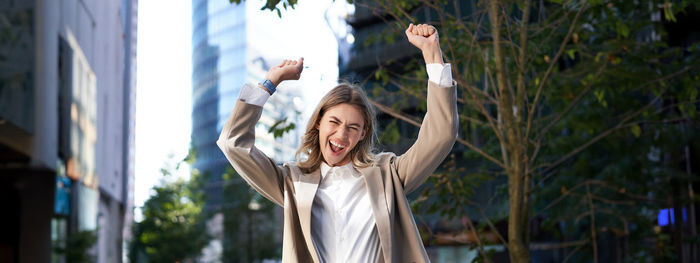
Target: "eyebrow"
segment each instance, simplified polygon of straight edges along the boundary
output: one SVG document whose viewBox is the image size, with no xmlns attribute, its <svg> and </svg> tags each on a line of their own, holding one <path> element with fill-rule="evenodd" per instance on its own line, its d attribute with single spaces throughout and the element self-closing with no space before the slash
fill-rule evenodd
<svg viewBox="0 0 700 263">
<path fill-rule="evenodd" d="M 347 125 L 350 126 L 356 126 L 358 128 L 362 127 L 361 126 L 360 124 L 356 123 L 351 123 Z M 338 120 L 338 118 L 334 116 L 332 116 L 328 117 L 338 122 L 341 122 L 339 118 Z"/>
</svg>

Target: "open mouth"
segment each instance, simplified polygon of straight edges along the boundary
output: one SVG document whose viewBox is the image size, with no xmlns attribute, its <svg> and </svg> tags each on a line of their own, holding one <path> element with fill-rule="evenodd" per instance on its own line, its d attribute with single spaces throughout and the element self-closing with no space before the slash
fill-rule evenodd
<svg viewBox="0 0 700 263">
<path fill-rule="evenodd" d="M 339 143 L 335 142 L 331 140 L 329 140 L 329 144 L 330 148 L 333 153 L 340 153 L 346 146 Z"/>
</svg>

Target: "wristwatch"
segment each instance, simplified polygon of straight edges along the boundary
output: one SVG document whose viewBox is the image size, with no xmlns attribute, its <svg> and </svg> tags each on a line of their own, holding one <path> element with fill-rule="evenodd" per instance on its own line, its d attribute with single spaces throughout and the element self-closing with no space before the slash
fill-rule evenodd
<svg viewBox="0 0 700 263">
<path fill-rule="evenodd" d="M 276 90 L 275 86 L 269 79 L 265 79 L 262 83 L 259 84 L 263 86 L 263 87 L 267 89 L 271 96 Z"/>
</svg>

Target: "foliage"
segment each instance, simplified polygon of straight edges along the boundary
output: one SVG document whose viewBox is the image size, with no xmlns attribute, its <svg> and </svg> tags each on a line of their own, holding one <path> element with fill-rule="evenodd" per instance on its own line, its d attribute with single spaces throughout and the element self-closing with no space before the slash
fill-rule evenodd
<svg viewBox="0 0 700 263">
<path fill-rule="evenodd" d="M 266 1 L 265 5 L 259 10 L 266 10 L 275 11 L 280 18 L 281 16 L 281 9 L 279 9 L 280 4 L 285 11 L 288 8 L 294 9 L 296 4 L 298 4 L 298 0 L 266 0 Z M 242 0 L 229 0 L 230 3 L 240 4 Z M 352 4 L 354 0 L 346 0 L 348 4 L 349 3 Z"/>
<path fill-rule="evenodd" d="M 284 117 L 284 118 L 275 122 L 268 130 L 269 133 L 272 133 L 274 138 L 278 138 L 283 137 L 284 133 L 288 133 L 294 130 L 296 127 L 295 123 L 287 121 L 288 117 Z M 299 114 L 298 112 L 297 115 Z"/>
<path fill-rule="evenodd" d="M 280 259 L 281 244 L 275 241 L 278 233 L 279 223 L 276 219 L 275 214 L 276 205 L 265 199 L 248 185 L 230 166 L 222 176 L 224 189 L 223 197 L 224 201 L 221 208 L 224 218 L 224 226 L 223 259 L 227 262 L 254 262 L 266 259 Z"/>
<path fill-rule="evenodd" d="M 664 245 L 663 232 L 653 231 L 658 209 L 688 203 L 687 193 L 678 190 L 697 180 L 697 175 L 688 174 L 683 163 L 690 162 L 683 149 L 697 147 L 698 138 L 692 131 L 697 128 L 697 82 L 700 78 L 700 44 L 670 45 L 668 29 L 693 3 L 686 1 L 663 2 L 659 1 L 450 1 L 382 0 L 373 2 L 357 1 L 357 12 L 370 12 L 385 21 L 387 26 L 380 33 L 358 38 L 355 53 L 373 53 L 381 63 L 363 85 L 374 88 L 375 99 L 394 105 L 379 108 L 387 114 L 418 126 L 409 110 L 425 108 L 425 70 L 419 57 L 408 61 L 382 58 L 382 48 L 397 46 L 408 23 L 431 23 L 439 28 L 443 50 L 457 84 L 461 130 L 456 147 L 456 155 L 442 165 L 443 172 L 431 178 L 432 187 L 426 187 L 413 206 L 416 211 L 433 212 L 452 218 L 466 218 L 465 230 L 480 236 L 495 235 L 498 243 L 507 245 L 512 262 L 530 262 L 528 248 L 531 241 L 551 241 L 541 234 L 545 232 L 564 244 L 568 254 L 583 261 L 598 260 L 601 238 L 629 240 L 630 249 L 624 258 L 652 258 L 662 254 L 641 245 L 651 238 Z M 393 122 L 385 129 L 383 138 L 395 140 L 397 125 Z M 500 233 L 495 224 L 507 220 L 508 233 Z M 488 261 L 481 239 L 477 241 L 481 256 Z M 478 195 L 479 189 L 491 189 L 488 199 Z M 532 223 L 543 231 L 531 232 Z"/>
<path fill-rule="evenodd" d="M 277 0 L 267 0 L 265 4 L 260 10 L 263 10 L 267 9 L 271 11 L 275 11 L 277 13 L 278 17 L 281 17 L 281 10 L 278 6 L 281 4 L 282 8 L 286 11 L 289 6 L 289 8 L 294 9 L 296 4 L 297 4 L 298 0 L 283 0 L 285 1 Z M 240 4 L 242 0 L 229 0 L 230 3 Z"/>
<path fill-rule="evenodd" d="M 187 157 L 176 164 L 167 164 L 160 170 L 163 175 L 162 185 L 153 188 L 154 193 L 145 204 L 143 208 L 144 220 L 133 225 L 134 241 L 130 244 L 129 257 L 131 262 L 175 262 L 190 261 L 195 259 L 212 238 L 208 233 L 206 222 L 215 214 L 221 213 L 223 217 L 223 252 L 221 260 L 225 262 L 254 262 L 266 259 L 280 259 L 281 244 L 274 242 L 278 223 L 274 216 L 275 205 L 250 188 L 234 170 L 229 167 L 221 177 L 223 184 L 223 200 L 220 206 L 205 206 L 206 197 L 212 193 L 206 193 L 206 186 L 213 175 L 207 172 L 202 173 L 195 169 L 191 170 L 191 180 L 173 179 L 175 173 L 185 163 L 192 165 L 196 159 L 196 152 L 192 146 Z"/>
<path fill-rule="evenodd" d="M 194 173 L 189 181 L 169 178 L 175 170 L 171 167 L 162 169 L 164 179 L 160 186 L 153 186 L 154 194 L 146 201 L 142 209 L 144 220 L 134 224 L 132 230 L 134 238 L 130 251 L 130 258 L 132 262 L 138 262 L 145 258 L 150 262 L 181 262 L 187 259 L 192 259 L 199 255 L 201 251 L 208 243 L 210 238 L 206 230 L 206 214 L 202 212 L 204 201 L 203 189 L 199 183 L 201 175 Z"/>
<path fill-rule="evenodd" d="M 95 231 L 83 230 L 70 234 L 67 239 L 65 243 L 65 247 L 61 247 L 58 243 L 54 248 L 56 253 L 65 255 L 66 262 L 79 263 L 84 263 L 95 262 L 94 257 L 89 254 L 88 251 L 90 249 L 95 245 L 97 238 Z"/>
</svg>

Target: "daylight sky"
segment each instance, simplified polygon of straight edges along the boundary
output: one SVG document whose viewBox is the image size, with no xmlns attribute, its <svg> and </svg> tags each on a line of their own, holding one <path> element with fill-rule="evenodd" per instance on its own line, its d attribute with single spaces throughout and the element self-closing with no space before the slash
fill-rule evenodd
<svg viewBox="0 0 700 263">
<path fill-rule="evenodd" d="M 191 127 L 191 16 L 191 1 L 148 0 L 138 2 L 137 72 L 135 182 L 135 207 L 141 207 L 151 194 L 150 189 L 162 179 L 160 169 L 168 165 L 173 165 L 186 156 L 189 147 Z M 304 57 L 306 67 L 299 83 L 304 86 L 306 105 L 316 105 L 321 95 L 334 84 L 338 76 L 336 36 L 345 34 L 345 25 L 338 19 L 352 9 L 343 1 L 301 1 L 294 10 L 282 11 L 282 20 L 273 12 L 259 10 L 263 5 L 263 0 L 248 0 L 246 9 L 250 23 L 248 40 L 258 51 L 270 57 L 293 58 Z M 182 167 L 176 176 L 188 178 L 189 167 Z M 141 219 L 138 208 L 135 217 L 137 221 Z M 313 109 L 305 108 L 306 115 Z"/>
</svg>

